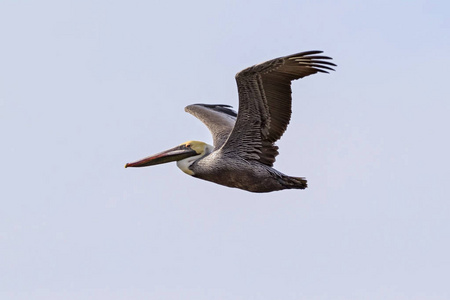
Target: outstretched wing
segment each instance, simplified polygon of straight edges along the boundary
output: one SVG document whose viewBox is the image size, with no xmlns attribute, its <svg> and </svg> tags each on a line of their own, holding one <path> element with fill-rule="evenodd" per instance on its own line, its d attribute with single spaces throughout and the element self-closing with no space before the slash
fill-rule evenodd
<svg viewBox="0 0 450 300">
<path fill-rule="evenodd" d="M 213 138 L 213 142 L 215 149 L 219 148 L 224 144 L 232 130 L 234 126 L 237 115 L 235 111 L 231 109 L 232 107 L 228 105 L 214 104 L 193 104 L 186 107 L 185 111 L 193 115 L 200 120 L 207 126 L 211 133 Z"/>
<path fill-rule="evenodd" d="M 319 72 L 328 73 L 328 70 L 335 70 L 330 67 L 336 65 L 328 61 L 330 57 L 319 55 L 323 51 L 308 51 L 271 60 L 243 70 L 236 75 L 239 97 L 239 110 L 235 126 L 221 150 L 226 153 L 232 152 L 245 159 L 255 160 L 272 167 L 279 149 L 274 144 L 284 133 L 289 123 L 291 115 L 291 81 Z"/>
</svg>

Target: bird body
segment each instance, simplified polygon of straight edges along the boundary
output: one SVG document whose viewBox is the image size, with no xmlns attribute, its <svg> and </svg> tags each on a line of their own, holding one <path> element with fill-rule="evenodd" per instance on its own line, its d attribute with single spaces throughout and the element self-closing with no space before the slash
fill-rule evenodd
<svg viewBox="0 0 450 300">
<path fill-rule="evenodd" d="M 218 150 L 208 155 L 202 159 L 197 160 L 189 167 L 193 172 L 194 177 L 217 183 L 225 186 L 238 188 L 253 192 L 267 192 L 292 188 L 302 189 L 306 188 L 306 179 L 290 177 L 285 175 L 271 167 L 252 160 L 238 159 L 234 155 L 225 154 Z"/>
<path fill-rule="evenodd" d="M 222 185 L 241 189 L 253 192 L 268 192 L 286 189 L 306 189 L 307 181 L 302 177 L 293 177 L 285 175 L 272 167 L 278 152 L 278 148 L 275 144 L 286 130 L 291 116 L 291 81 L 319 72 L 327 73 L 336 65 L 328 61 L 329 57 L 318 55 L 322 51 L 308 51 L 268 61 L 243 70 L 236 75 L 239 97 L 239 111 L 238 115 L 229 105 L 217 104 L 195 104 L 187 106 L 185 110 L 199 119 L 208 127 L 213 137 L 213 146 L 200 141 L 190 141 L 168 150 L 133 163 L 129 163 L 124 167 L 140 167 L 154 165 L 177 160 L 177 166 L 186 174 Z"/>
</svg>

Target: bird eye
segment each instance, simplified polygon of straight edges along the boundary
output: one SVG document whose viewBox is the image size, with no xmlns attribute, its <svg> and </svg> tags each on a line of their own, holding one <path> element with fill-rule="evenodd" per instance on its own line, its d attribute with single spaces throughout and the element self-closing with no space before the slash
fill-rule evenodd
<svg viewBox="0 0 450 300">
<path fill-rule="evenodd" d="M 189 148 L 192 146 L 189 144 L 187 144 L 186 147 Z"/>
</svg>

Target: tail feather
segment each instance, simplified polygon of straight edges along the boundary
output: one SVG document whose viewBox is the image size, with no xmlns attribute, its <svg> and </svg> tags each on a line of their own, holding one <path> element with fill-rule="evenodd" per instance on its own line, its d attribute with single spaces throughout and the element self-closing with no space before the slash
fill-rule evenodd
<svg viewBox="0 0 450 300">
<path fill-rule="evenodd" d="M 292 177 L 284 175 L 280 180 L 283 185 L 287 189 L 306 189 L 308 185 L 307 184 L 307 180 L 303 177 Z"/>
</svg>

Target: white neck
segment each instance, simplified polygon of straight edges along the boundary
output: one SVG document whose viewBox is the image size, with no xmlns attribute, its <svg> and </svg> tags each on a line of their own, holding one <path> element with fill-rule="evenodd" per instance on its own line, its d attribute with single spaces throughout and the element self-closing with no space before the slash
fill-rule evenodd
<svg viewBox="0 0 450 300">
<path fill-rule="evenodd" d="M 214 147 L 208 144 L 205 144 L 205 149 L 204 147 L 203 152 L 198 155 L 189 157 L 181 160 L 177 161 L 177 167 L 183 171 L 185 173 L 189 175 L 194 175 L 194 173 L 189 167 L 196 161 L 207 155 L 213 151 Z"/>
</svg>

